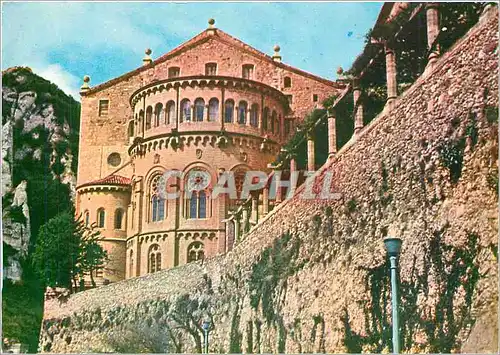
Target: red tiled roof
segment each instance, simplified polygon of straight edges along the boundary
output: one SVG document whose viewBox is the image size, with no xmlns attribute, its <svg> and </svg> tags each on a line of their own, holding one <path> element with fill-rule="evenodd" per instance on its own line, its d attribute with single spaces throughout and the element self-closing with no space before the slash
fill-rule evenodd
<svg viewBox="0 0 500 355">
<path fill-rule="evenodd" d="M 86 183 L 83 184 L 77 187 L 78 188 L 91 185 L 131 185 L 131 179 L 118 175 L 113 175 L 113 174 L 106 177 Z"/>
</svg>

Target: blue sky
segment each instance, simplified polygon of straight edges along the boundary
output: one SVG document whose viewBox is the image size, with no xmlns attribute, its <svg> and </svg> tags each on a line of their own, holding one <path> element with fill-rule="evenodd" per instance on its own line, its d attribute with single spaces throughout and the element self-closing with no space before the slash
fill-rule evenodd
<svg viewBox="0 0 500 355">
<path fill-rule="evenodd" d="M 38 74 L 56 83 L 61 89 L 77 98 L 83 75 L 91 75 L 91 87 L 134 69 L 142 64 L 145 47 L 153 50 L 152 58 L 157 58 L 207 28 L 207 20 L 211 17 L 215 18 L 217 27 L 256 48 L 271 55 L 275 44 L 280 44 L 283 62 L 330 79 L 335 79 L 338 65 L 347 70 L 364 46 L 364 34 L 373 26 L 383 2 L 322 3 L 306 2 L 273 3 L 263 2 L 244 3 L 226 2 L 199 3 L 187 2 L 112 3 L 70 2 L 60 3 L 2 2 L 2 68 L 18 65 L 29 66 Z"/>
</svg>

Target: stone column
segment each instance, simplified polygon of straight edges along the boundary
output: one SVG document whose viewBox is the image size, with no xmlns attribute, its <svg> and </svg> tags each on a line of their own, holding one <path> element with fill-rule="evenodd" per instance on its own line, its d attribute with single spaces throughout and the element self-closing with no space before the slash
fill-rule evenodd
<svg viewBox="0 0 500 355">
<path fill-rule="evenodd" d="M 218 253 L 225 253 L 227 250 L 227 245 L 229 230 L 229 223 L 230 223 L 226 218 L 226 220 L 222 222 L 225 222 L 225 225 L 224 238 L 222 238 L 222 232 L 219 232 L 218 249 Z"/>
<path fill-rule="evenodd" d="M 392 45 L 385 43 L 386 70 L 387 95 L 387 99 L 386 106 L 390 109 L 394 108 L 394 103 L 397 96 L 397 92 L 396 69 L 396 63 L 394 50 Z"/>
<path fill-rule="evenodd" d="M 314 151 L 315 147 L 314 138 L 312 132 L 308 132 L 307 135 L 307 147 L 308 167 L 308 171 L 314 171 L 315 169 L 315 153 Z"/>
<path fill-rule="evenodd" d="M 268 214 L 269 212 L 269 187 L 267 186 L 265 187 L 264 187 L 262 196 L 263 200 L 263 214 L 264 216 Z"/>
<path fill-rule="evenodd" d="M 246 234 L 249 230 L 249 210 L 248 206 L 243 206 L 242 215 L 242 234 Z"/>
<path fill-rule="evenodd" d="M 283 196 L 282 189 L 281 187 L 277 187 L 276 192 L 275 206 L 279 205 L 283 200 Z"/>
<path fill-rule="evenodd" d="M 241 233 L 240 226 L 240 224 L 239 217 L 235 215 L 234 220 L 234 240 L 235 242 L 239 242 Z"/>
<path fill-rule="evenodd" d="M 252 200 L 251 209 L 252 207 L 251 214 L 251 219 L 256 225 L 258 222 L 258 196 L 256 195 L 252 195 Z"/>
<path fill-rule="evenodd" d="M 361 89 L 359 81 L 359 79 L 355 79 L 353 82 L 353 95 L 354 107 L 355 111 L 354 113 L 355 117 L 354 132 L 355 135 L 359 134 L 359 133 L 363 127 L 363 106 L 361 100 Z"/>
<path fill-rule="evenodd" d="M 281 114 L 279 117 L 280 121 L 280 136 L 282 140 L 285 140 L 286 137 L 285 132 L 285 123 L 284 125 L 285 120 L 283 116 L 282 118 Z"/>
<path fill-rule="evenodd" d="M 230 218 L 229 218 L 226 223 L 226 239 L 225 250 L 226 252 L 232 250 L 234 245 L 235 237 L 235 228 L 234 219 Z"/>
<path fill-rule="evenodd" d="M 439 26 L 439 12 L 438 8 L 439 4 L 437 3 L 427 3 L 426 5 L 427 33 L 428 49 L 430 49 L 437 37 L 440 31 Z M 439 53 L 439 45 L 436 45 L 434 50 L 429 54 L 428 63 L 428 67 L 432 67 L 437 60 Z"/>
<path fill-rule="evenodd" d="M 209 121 L 209 105 L 207 105 L 209 104 L 205 105 L 204 116 L 204 121 L 207 122 Z"/>
<path fill-rule="evenodd" d="M 328 158 L 333 158 L 337 151 L 336 143 L 336 121 L 335 112 L 333 108 L 329 110 L 328 111 Z"/>
<path fill-rule="evenodd" d="M 291 154 L 290 157 L 290 173 L 297 171 L 297 165 L 296 158 L 295 154 Z"/>
</svg>

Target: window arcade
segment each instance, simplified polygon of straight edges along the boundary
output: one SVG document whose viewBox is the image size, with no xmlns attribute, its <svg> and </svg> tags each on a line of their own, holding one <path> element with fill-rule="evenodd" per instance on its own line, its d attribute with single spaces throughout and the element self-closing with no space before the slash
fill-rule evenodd
<svg viewBox="0 0 500 355">
<path fill-rule="evenodd" d="M 197 241 L 190 244 L 187 249 L 187 263 L 188 263 L 204 259 L 205 254 L 204 251 L 204 246 L 202 242 Z"/>
<path fill-rule="evenodd" d="M 161 270 L 161 253 L 160 248 L 158 244 L 154 244 L 149 248 L 148 259 L 148 271 L 149 273 L 153 273 Z"/>
<path fill-rule="evenodd" d="M 224 117 L 225 115 L 224 122 L 227 123 L 233 123 L 234 111 L 234 101 L 230 99 L 227 99 L 225 103 L 225 110 Z"/>
<path fill-rule="evenodd" d="M 99 208 L 97 211 L 97 227 L 100 228 L 104 228 L 105 226 L 105 212 L 104 208 Z"/>
<path fill-rule="evenodd" d="M 166 203 L 165 199 L 161 196 L 160 191 L 161 186 L 160 181 L 162 175 L 158 174 L 151 180 L 150 191 L 151 198 L 150 221 L 155 222 L 161 221 L 165 219 L 165 207 Z"/>
</svg>

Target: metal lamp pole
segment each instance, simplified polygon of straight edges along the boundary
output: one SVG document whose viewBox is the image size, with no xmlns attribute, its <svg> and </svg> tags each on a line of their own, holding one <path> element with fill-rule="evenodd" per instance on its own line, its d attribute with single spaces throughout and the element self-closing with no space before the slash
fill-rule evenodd
<svg viewBox="0 0 500 355">
<path fill-rule="evenodd" d="M 392 309 L 392 330 L 393 354 L 399 354 L 400 349 L 399 334 L 399 319 L 398 304 L 397 279 L 397 261 L 401 248 L 402 240 L 398 238 L 385 238 L 384 242 L 390 262 L 391 278 Z"/>
<path fill-rule="evenodd" d="M 202 326 L 202 328 L 204 332 L 204 353 L 207 354 L 209 353 L 208 348 L 209 350 L 208 335 L 210 326 L 210 322 L 206 320 L 207 321 L 203 321 Z"/>
</svg>

